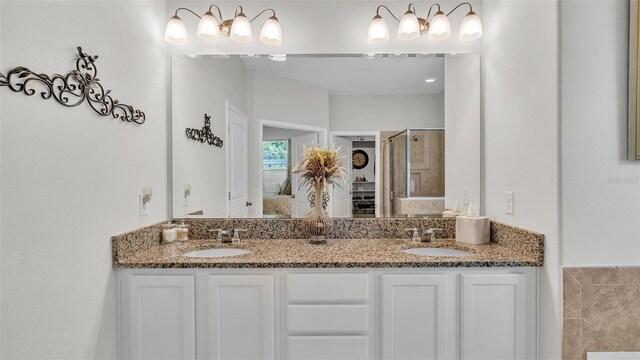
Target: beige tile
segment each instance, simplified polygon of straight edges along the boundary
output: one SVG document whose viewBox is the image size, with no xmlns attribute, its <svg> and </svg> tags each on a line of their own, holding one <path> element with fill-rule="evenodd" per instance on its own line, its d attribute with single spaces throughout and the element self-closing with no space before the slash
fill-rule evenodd
<svg viewBox="0 0 640 360">
<path fill-rule="evenodd" d="M 583 317 L 582 328 L 582 339 L 583 351 L 640 351 L 640 286 L 636 285 L 582 285 L 582 313 Z"/>
<path fill-rule="evenodd" d="M 581 284 L 613 284 L 617 283 L 617 267 L 585 267 L 581 268 L 566 268 Z"/>
<path fill-rule="evenodd" d="M 581 331 L 581 319 L 564 319 L 563 322 L 563 334 L 562 357 L 563 360 L 581 360 L 582 354 Z"/>
<path fill-rule="evenodd" d="M 618 267 L 618 284 L 640 284 L 640 267 Z"/>
<path fill-rule="evenodd" d="M 580 304 L 581 300 L 581 286 L 579 282 L 571 275 L 567 269 L 564 269 L 563 274 L 563 318 L 568 319 L 576 319 L 581 318 L 581 308 Z"/>
</svg>

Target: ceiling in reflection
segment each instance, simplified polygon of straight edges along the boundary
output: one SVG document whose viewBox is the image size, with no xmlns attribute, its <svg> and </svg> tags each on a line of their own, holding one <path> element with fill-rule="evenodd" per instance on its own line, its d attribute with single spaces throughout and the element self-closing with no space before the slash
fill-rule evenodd
<svg viewBox="0 0 640 360">
<path fill-rule="evenodd" d="M 319 56 L 315 57 L 306 56 L 302 57 L 288 55 L 285 61 L 272 61 L 266 57 L 242 59 L 247 68 L 270 73 L 287 78 L 314 85 L 328 89 L 331 95 L 397 95 L 420 94 L 436 94 L 444 91 L 444 57 L 376 57 L 371 59 L 362 56 L 340 57 Z M 429 84 L 426 79 L 437 79 Z"/>
</svg>

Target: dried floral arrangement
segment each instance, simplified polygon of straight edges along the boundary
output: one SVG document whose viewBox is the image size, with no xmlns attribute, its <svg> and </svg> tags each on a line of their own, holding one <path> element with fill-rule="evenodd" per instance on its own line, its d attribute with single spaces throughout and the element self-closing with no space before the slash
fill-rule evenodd
<svg viewBox="0 0 640 360">
<path fill-rule="evenodd" d="M 300 174 L 301 180 L 299 185 L 300 189 L 304 186 L 310 189 L 317 186 L 325 186 L 331 184 L 335 184 L 341 187 L 340 182 L 347 181 L 347 171 L 343 166 L 343 158 L 339 154 L 340 148 L 323 148 L 314 146 L 304 149 L 302 157 L 300 161 L 293 170 L 293 173 Z"/>
</svg>

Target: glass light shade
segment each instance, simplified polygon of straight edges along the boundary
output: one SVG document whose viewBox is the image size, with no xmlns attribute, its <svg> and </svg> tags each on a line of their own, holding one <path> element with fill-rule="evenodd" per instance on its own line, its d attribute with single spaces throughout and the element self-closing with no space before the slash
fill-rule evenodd
<svg viewBox="0 0 640 360">
<path fill-rule="evenodd" d="M 242 43 L 246 43 L 252 41 L 252 33 L 251 26 L 249 21 L 246 17 L 244 13 L 239 13 L 235 18 L 232 24 L 230 32 L 230 38 L 235 41 Z"/>
<path fill-rule="evenodd" d="M 451 36 L 451 27 L 448 19 L 446 15 L 442 11 L 438 11 L 432 20 L 427 34 L 428 39 L 433 40 L 445 40 Z"/>
<path fill-rule="evenodd" d="M 170 20 L 167 25 L 165 31 L 165 41 L 171 44 L 176 45 L 183 45 L 188 43 L 188 34 L 185 26 L 181 19 L 175 14 Z"/>
<path fill-rule="evenodd" d="M 386 23 L 380 15 L 376 15 L 371 22 L 368 31 L 368 43 L 386 43 L 389 39 L 389 32 L 388 27 Z"/>
<path fill-rule="evenodd" d="M 197 30 L 197 36 L 204 40 L 211 41 L 215 41 L 219 40 L 220 29 L 217 21 L 211 12 L 206 12 L 202 17 L 199 22 Z"/>
<path fill-rule="evenodd" d="M 483 34 L 483 30 L 481 22 L 478 16 L 471 10 L 464 18 L 460 27 L 459 38 L 460 40 L 467 41 L 474 40 L 480 38 Z"/>
<path fill-rule="evenodd" d="M 410 40 L 418 38 L 420 34 L 420 26 L 416 15 L 410 10 L 405 13 L 401 19 L 398 29 L 398 33 L 397 37 L 401 40 Z"/>
<path fill-rule="evenodd" d="M 280 24 L 278 20 L 275 16 L 271 16 L 265 23 L 262 28 L 260 36 L 260 40 L 263 44 L 274 46 L 278 46 L 282 44 L 282 32 Z"/>
</svg>

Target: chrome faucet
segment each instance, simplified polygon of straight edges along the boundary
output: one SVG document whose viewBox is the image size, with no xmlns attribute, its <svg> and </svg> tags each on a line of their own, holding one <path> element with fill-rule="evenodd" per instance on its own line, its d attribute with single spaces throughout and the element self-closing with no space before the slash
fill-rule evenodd
<svg viewBox="0 0 640 360">
<path fill-rule="evenodd" d="M 240 236 L 240 232 L 248 231 L 245 229 L 234 229 L 231 231 L 220 229 L 213 229 L 208 231 L 212 233 L 217 231 L 217 241 L 224 243 L 240 243 L 241 241 Z"/>
<path fill-rule="evenodd" d="M 420 238 L 420 241 L 425 242 L 431 242 L 435 240 L 436 239 L 435 234 L 436 231 L 443 231 L 443 229 L 434 228 L 430 228 L 424 232 Z"/>
<path fill-rule="evenodd" d="M 232 243 L 233 241 L 231 234 L 229 231 L 220 229 L 213 229 L 208 231 L 212 233 L 217 231 L 217 240 L 218 242 L 227 243 Z"/>
</svg>

